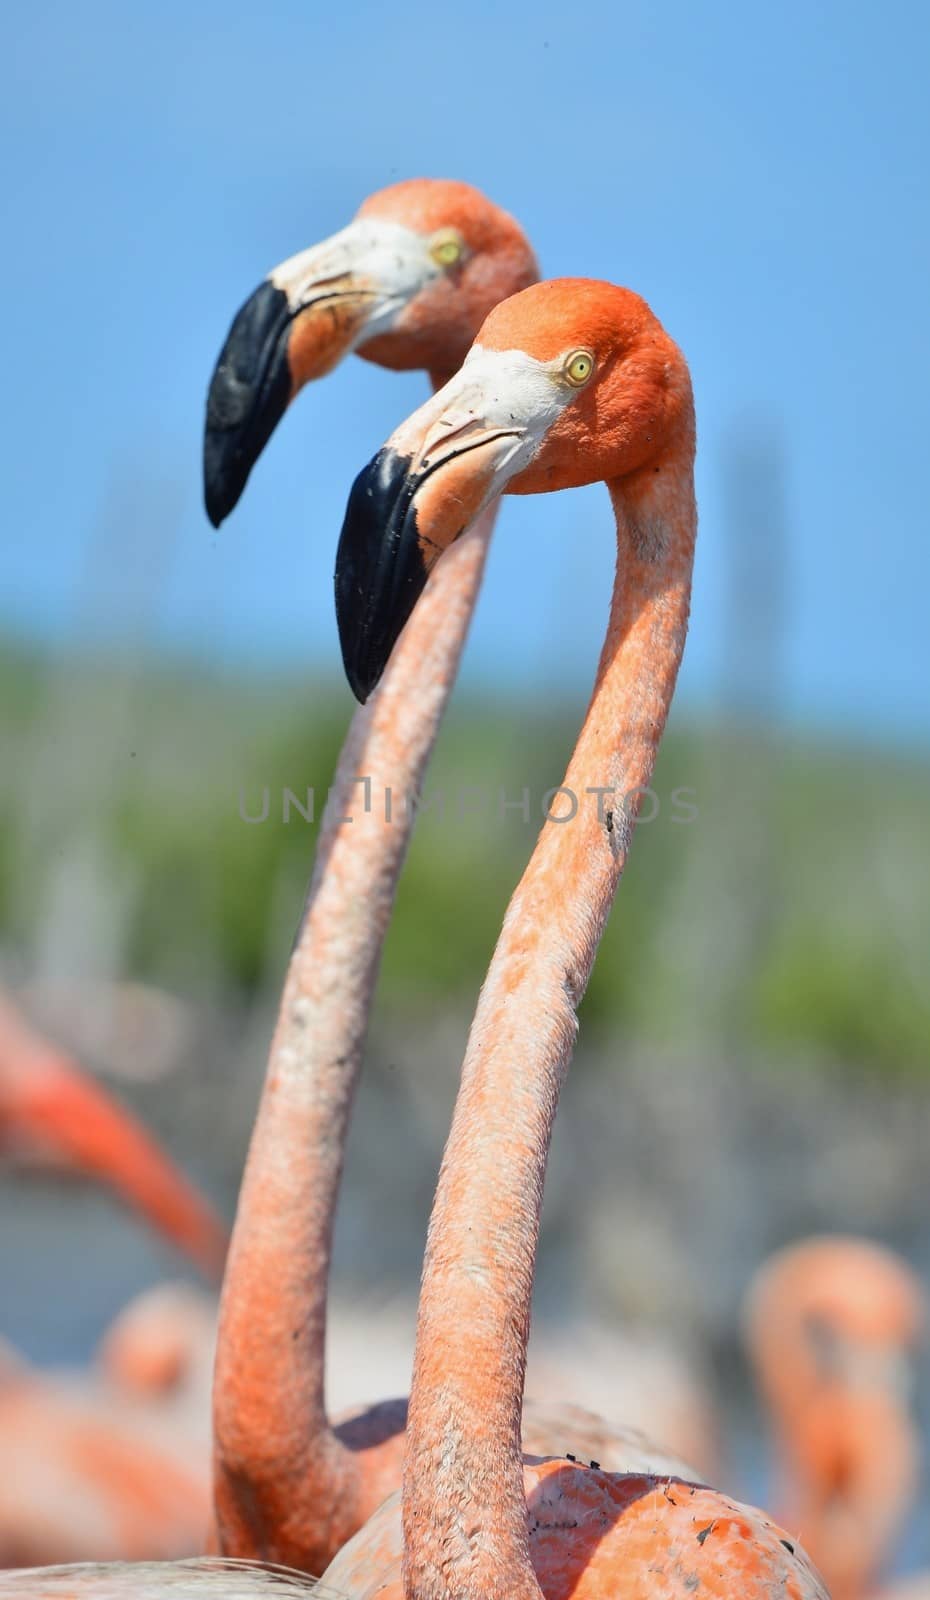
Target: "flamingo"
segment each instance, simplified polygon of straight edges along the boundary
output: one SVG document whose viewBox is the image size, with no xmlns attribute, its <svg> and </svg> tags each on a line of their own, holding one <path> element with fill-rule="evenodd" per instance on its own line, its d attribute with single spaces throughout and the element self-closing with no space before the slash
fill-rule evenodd
<svg viewBox="0 0 930 1600">
<path fill-rule="evenodd" d="M 138 1560 L 187 1556 L 201 1548 L 210 1519 L 209 1385 L 215 1308 L 191 1283 L 164 1283 L 150 1288 L 127 1305 L 106 1331 L 92 1369 L 79 1373 L 38 1373 L 0 1343 L 0 1564 L 40 1561 Z"/>
<path fill-rule="evenodd" d="M 838 1235 L 809 1238 L 780 1250 L 761 1267 L 747 1294 L 744 1323 L 749 1354 L 772 1419 L 790 1513 L 827 1580 L 833 1600 L 863 1600 L 871 1593 L 889 1550 L 912 1504 L 918 1469 L 919 1441 L 909 1407 L 908 1369 L 927 1320 L 927 1298 L 911 1270 L 891 1251 L 863 1239 Z"/>
<path fill-rule="evenodd" d="M 334 1426 L 327 1415 L 324 1384 L 326 1306 L 332 1233 L 348 1123 L 384 934 L 413 822 L 414 806 L 400 803 L 389 820 L 380 804 L 367 809 L 359 789 L 359 775 L 370 777 L 375 794 L 416 795 L 454 678 L 480 583 L 495 510 L 490 508 L 435 576 L 376 696 L 353 718 L 324 818 L 307 904 L 288 972 L 242 1186 L 221 1301 L 214 1390 L 214 1472 L 217 1542 L 226 1555 L 269 1559 L 318 1573 L 401 1479 L 406 1401 L 396 1399 L 355 1412 Z M 348 349 L 392 368 L 426 367 L 436 388 L 457 369 L 489 308 L 537 277 L 532 249 L 514 220 L 467 184 L 422 178 L 395 185 L 370 197 L 347 229 L 276 268 L 237 314 L 214 373 L 208 400 L 205 463 L 205 504 L 215 524 L 233 508 L 255 460 L 289 401 L 309 379 L 327 373 Z M 613 1431 L 582 1408 L 529 1408 L 525 1432 L 529 1449 L 574 1445 L 580 1454 L 630 1463 L 673 1461 L 632 1430 Z"/>
<path fill-rule="evenodd" d="M 209 1517 L 209 1478 L 198 1461 L 188 1459 L 164 1425 L 152 1420 L 146 1428 L 105 1390 L 38 1373 L 7 1356 L 0 1370 L 0 1566 L 107 1558 L 131 1560 L 181 1557 L 201 1548 Z"/>
<path fill-rule="evenodd" d="M 126 1556 L 178 1555 L 200 1547 L 209 1514 L 208 1477 L 185 1458 L 161 1420 L 130 1413 L 123 1396 L 93 1381 L 54 1378 L 35 1371 L 13 1353 L 4 1351 L 0 1365 L 0 1563 L 122 1554 Z M 7 1147 L 108 1182 L 208 1275 L 218 1277 L 225 1253 L 226 1233 L 216 1216 L 141 1125 L 88 1078 L 67 1056 L 44 1041 L 9 1002 L 0 997 L 0 1136 Z"/>
<path fill-rule="evenodd" d="M 689 373 L 681 353 L 639 296 L 606 283 L 565 278 L 528 288 L 490 312 L 460 372 L 394 433 L 353 485 L 339 546 L 335 584 L 340 634 L 348 678 L 360 699 L 372 692 L 434 563 L 501 492 L 542 492 L 605 480 L 615 511 L 618 557 L 607 634 L 591 702 L 561 791 L 557 822 L 545 826 L 510 907 L 477 1007 L 430 1223 L 420 1298 L 402 1493 L 371 1519 L 324 1573 L 324 1583 L 356 1600 L 377 1593 L 381 1600 L 502 1600 L 707 1595 L 823 1597 L 826 1593 L 799 1546 L 766 1518 L 705 1487 L 651 1474 L 615 1475 L 565 1459 L 524 1462 L 520 1427 L 532 1287 L 543 1184 L 554 1114 L 576 1033 L 576 1013 L 632 838 L 639 797 L 652 772 L 686 635 L 696 521 L 693 481 L 694 416 Z"/>
<path fill-rule="evenodd" d="M 227 1234 L 216 1214 L 145 1129 L 125 1108 L 121 1107 L 62 1052 L 42 1039 L 7 999 L 0 995 L 0 1145 L 9 1150 L 105 1181 L 212 1280 L 219 1279 L 226 1253 Z"/>
<path fill-rule="evenodd" d="M 399 1480 L 404 1406 L 389 1403 L 333 1428 L 326 1412 L 324 1384 L 326 1305 L 333 1226 L 348 1126 L 383 940 L 414 817 L 409 805 L 387 822 L 380 808 L 366 808 L 357 783 L 361 775 L 403 797 L 417 793 L 455 674 L 482 576 L 491 524 L 489 516 L 438 580 L 424 604 L 448 629 L 428 628 L 402 652 L 372 706 L 356 714 L 337 766 L 300 930 L 290 962 L 241 1189 L 221 1302 L 214 1390 L 214 1472 L 218 1543 L 228 1556 L 257 1556 L 318 1571 Z M 346 229 L 275 268 L 234 318 L 209 389 L 204 453 L 205 505 L 215 526 L 234 508 L 253 464 L 287 405 L 305 383 L 330 371 L 349 350 L 394 369 L 427 368 L 436 387 L 455 371 L 488 309 L 538 275 L 533 251 L 515 220 L 469 185 L 423 178 L 396 184 L 369 197 Z"/>
</svg>

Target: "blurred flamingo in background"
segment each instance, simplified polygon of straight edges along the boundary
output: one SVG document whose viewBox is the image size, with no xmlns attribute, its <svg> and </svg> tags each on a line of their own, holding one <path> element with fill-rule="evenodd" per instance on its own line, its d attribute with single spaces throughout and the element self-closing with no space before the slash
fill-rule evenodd
<svg viewBox="0 0 930 1600">
<path fill-rule="evenodd" d="M 188 1425 L 191 1433 L 200 1443 L 209 1443 L 209 1399 L 215 1338 L 215 1302 L 186 1282 L 164 1282 L 142 1291 L 113 1319 L 98 1346 L 97 1365 L 106 1382 L 129 1402 L 154 1403 L 163 1418 L 169 1412 Z"/>
<path fill-rule="evenodd" d="M 146 1430 L 119 1403 L 108 1404 L 106 1392 L 87 1384 L 35 1372 L 8 1357 L 0 1366 L 0 1566 L 30 1565 L 35 1562 L 176 1557 L 201 1549 L 209 1515 L 209 1477 L 204 1462 L 190 1464 L 166 1430 L 155 1425 Z"/>
<path fill-rule="evenodd" d="M 919 1438 L 911 1408 L 911 1364 L 927 1322 L 927 1301 L 921 1286 L 907 1265 L 888 1249 L 863 1239 L 838 1235 L 809 1238 L 780 1250 L 758 1271 L 747 1296 L 744 1319 L 748 1350 L 774 1427 L 786 1517 L 797 1527 L 825 1576 L 833 1600 L 865 1600 L 873 1591 L 912 1505 L 919 1473 Z M 918 1581 L 883 1594 L 920 1592 Z"/>
<path fill-rule="evenodd" d="M 585 1597 L 679 1595 L 822 1597 L 825 1592 L 800 1550 L 766 1518 L 706 1488 L 652 1475 L 612 1475 L 565 1460 L 523 1464 L 521 1410 L 542 1192 L 554 1115 L 576 1032 L 576 1013 L 628 851 L 642 788 L 650 778 L 685 642 L 695 533 L 693 402 L 685 360 L 642 300 L 628 291 L 588 280 L 559 280 L 527 289 L 491 313 L 461 371 L 395 433 L 353 485 L 337 558 L 337 608 L 346 670 L 357 695 L 371 693 L 435 560 L 502 490 L 532 493 L 606 480 L 616 514 L 618 558 L 608 629 L 592 700 L 560 794 L 571 819 L 545 828 L 514 896 L 478 1004 L 431 1218 L 420 1301 L 402 1495 L 373 1518 L 328 1569 L 323 1582 L 349 1595 L 416 1600 L 540 1600 L 540 1595 Z"/>
<path fill-rule="evenodd" d="M 210 1517 L 209 1395 L 214 1315 L 213 1302 L 188 1283 L 167 1283 L 145 1291 L 124 1308 L 105 1334 L 92 1367 L 81 1371 L 35 1372 L 9 1348 L 0 1349 L 0 1566 L 35 1562 L 114 1559 L 135 1560 L 185 1556 L 202 1548 Z"/>
<path fill-rule="evenodd" d="M 201 1549 L 209 1514 L 208 1453 L 202 1436 L 197 1450 L 167 1411 L 164 1379 L 158 1412 L 124 1381 L 121 1388 L 104 1373 L 41 1374 L 6 1347 L 0 1360 L 0 1564 L 87 1558 L 175 1556 Z M 0 1137 L 7 1151 L 105 1182 L 209 1276 L 218 1276 L 225 1255 L 226 1233 L 213 1211 L 139 1123 L 59 1050 L 46 1042 L 6 999 L 0 996 Z M 108 1356 L 112 1371 L 128 1369 L 129 1334 L 113 1329 Z M 172 1322 L 175 1353 L 180 1335 L 177 1303 L 160 1320 Z M 184 1289 L 174 1297 L 197 1298 L 194 1289 Z M 160 1361 L 165 1366 L 165 1328 Z"/>
<path fill-rule="evenodd" d="M 227 1232 L 214 1211 L 138 1121 L 77 1066 L 65 1053 L 42 1038 L 27 1022 L 9 1000 L 0 993 L 0 1150 L 102 1181 L 108 1185 L 213 1281 L 220 1277 L 226 1252 Z"/>
</svg>

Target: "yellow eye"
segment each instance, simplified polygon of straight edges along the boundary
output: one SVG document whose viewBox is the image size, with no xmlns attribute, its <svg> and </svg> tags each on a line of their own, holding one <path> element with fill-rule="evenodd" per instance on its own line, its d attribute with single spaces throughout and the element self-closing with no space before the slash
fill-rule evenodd
<svg viewBox="0 0 930 1600">
<path fill-rule="evenodd" d="M 576 350 L 566 357 L 563 369 L 566 377 L 571 384 L 578 387 L 583 386 L 590 378 L 594 369 L 594 356 L 586 350 Z"/>
<path fill-rule="evenodd" d="M 448 229 L 436 234 L 431 241 L 429 247 L 432 258 L 440 267 L 447 268 L 454 266 L 461 260 L 464 253 L 464 242 L 456 230 Z"/>
</svg>

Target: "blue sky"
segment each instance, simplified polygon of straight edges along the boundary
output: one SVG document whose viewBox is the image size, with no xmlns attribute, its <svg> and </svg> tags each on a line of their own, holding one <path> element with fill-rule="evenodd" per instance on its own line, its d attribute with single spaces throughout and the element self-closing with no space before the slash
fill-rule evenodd
<svg viewBox="0 0 930 1600">
<path fill-rule="evenodd" d="M 752 682 L 778 715 L 847 732 L 930 740 L 927 645 L 927 377 L 930 353 L 930 218 L 926 196 L 928 8 L 916 3 L 855 4 L 585 3 L 325 6 L 312 2 L 36 3 L 8 15 L 0 75 L 4 210 L 4 535 L 0 548 L 0 628 L 64 641 L 128 631 L 147 644 L 194 652 L 206 662 L 337 666 L 331 574 L 347 489 L 358 468 L 425 391 L 425 378 L 382 373 L 355 360 L 304 394 L 278 430 L 236 515 L 215 535 L 200 509 L 200 442 L 206 381 L 234 310 L 273 263 L 345 223 L 366 193 L 400 177 L 421 174 L 468 178 L 516 213 L 534 239 L 545 273 L 611 277 L 643 292 L 690 358 L 698 404 L 701 531 L 693 620 L 681 690 L 683 704 L 710 704 Z M 612 574 L 612 525 L 603 489 L 506 502 L 466 663 L 466 680 L 481 694 L 498 682 L 533 695 L 581 694 L 594 668 Z M 745 436 L 768 438 L 783 469 L 783 518 L 762 515 L 742 532 L 726 465 Z M 763 659 L 731 593 L 734 549 L 755 574 L 757 609 L 783 572 L 782 639 Z"/>
</svg>

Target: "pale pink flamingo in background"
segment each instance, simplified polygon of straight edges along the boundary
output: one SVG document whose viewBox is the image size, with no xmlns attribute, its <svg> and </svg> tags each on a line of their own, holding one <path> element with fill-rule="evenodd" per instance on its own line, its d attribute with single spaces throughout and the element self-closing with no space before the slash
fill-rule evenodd
<svg viewBox="0 0 930 1600">
<path fill-rule="evenodd" d="M 562 1460 L 525 1464 L 521 1452 L 521 1409 L 542 1191 L 553 1119 L 576 1032 L 576 1013 L 630 844 L 641 788 L 649 782 L 681 658 L 687 626 L 696 519 L 693 482 L 694 418 L 689 375 L 683 357 L 642 300 L 628 291 L 588 280 L 560 280 L 530 287 L 490 313 L 461 371 L 396 433 L 353 486 L 337 558 L 337 607 L 347 676 L 363 698 L 373 689 L 433 564 L 500 492 L 539 492 L 605 480 L 616 512 L 618 556 L 608 630 L 592 697 L 556 813 L 571 820 L 546 826 L 511 904 L 477 1008 L 431 1219 L 423 1276 L 407 1430 L 402 1503 L 390 1502 L 330 1565 L 323 1582 L 347 1595 L 413 1600 L 586 1600 L 695 1593 L 749 1597 L 821 1597 L 826 1593 L 798 1547 L 767 1519 L 708 1489 L 656 1476 L 611 1475 Z"/>
<path fill-rule="evenodd" d="M 304 918 L 290 965 L 244 1178 L 222 1296 L 214 1389 L 215 1495 L 219 1546 L 226 1554 L 263 1557 L 318 1572 L 400 1481 L 406 1401 L 379 1404 L 332 1426 L 327 1415 L 324 1386 L 326 1304 L 333 1225 L 348 1122 L 384 936 L 413 821 L 413 806 L 454 679 L 481 578 L 494 513 L 490 509 L 438 570 L 376 696 L 354 717 L 323 822 Z M 217 366 L 208 401 L 205 471 L 207 508 L 215 523 L 235 504 L 252 464 L 286 405 L 308 379 L 328 371 L 349 348 L 391 367 L 426 367 L 437 386 L 457 368 L 489 308 L 536 278 L 534 254 L 515 221 L 466 184 L 414 179 L 373 195 L 348 229 L 277 268 L 238 313 Z M 574 1447 L 581 1454 L 623 1463 L 671 1461 L 630 1430 L 615 1432 L 580 1408 L 529 1408 L 525 1426 L 528 1449 Z M 366 811 L 358 778 L 368 776 L 379 802 Z M 380 798 L 388 787 L 400 800 L 388 821 Z"/>
<path fill-rule="evenodd" d="M 209 1477 L 197 1455 L 179 1448 L 163 1416 L 146 1415 L 94 1374 L 49 1374 L 35 1370 L 7 1349 L 0 1361 L 0 1565 L 55 1559 L 173 1556 L 200 1549 L 209 1517 Z M 226 1233 L 212 1210 L 139 1123 L 57 1048 L 47 1043 L 5 998 L 0 997 L 0 1139 L 14 1153 L 106 1182 L 210 1277 L 217 1277 L 225 1255 Z"/>
<path fill-rule="evenodd" d="M 823 1572 L 834 1600 L 868 1600 L 911 1507 L 918 1480 L 920 1445 L 910 1403 L 910 1366 L 927 1322 L 927 1299 L 911 1269 L 888 1249 L 863 1239 L 838 1235 L 809 1238 L 778 1251 L 756 1274 L 747 1296 L 744 1321 L 748 1350 L 772 1421 L 782 1479 L 780 1494 L 785 1510 Z"/>
<path fill-rule="evenodd" d="M 210 1518 L 209 1390 L 214 1317 L 214 1303 L 188 1283 L 166 1283 L 145 1291 L 121 1311 L 101 1341 L 94 1364 L 84 1371 L 34 1371 L 10 1349 L 0 1349 L 0 1564 L 109 1559 L 137 1560 L 185 1556 L 202 1548 Z"/>
<path fill-rule="evenodd" d="M 104 1391 L 32 1370 L 7 1358 L 0 1368 L 0 1566 L 30 1565 L 37 1562 L 112 1559 L 126 1560 L 179 1557 L 201 1548 L 209 1518 L 209 1478 L 202 1459 L 190 1461 L 158 1424 L 145 1428 L 118 1403 L 109 1404 Z"/>
<path fill-rule="evenodd" d="M 105 1182 L 213 1281 L 220 1277 L 226 1252 L 227 1232 L 211 1207 L 134 1116 L 111 1097 L 58 1048 L 45 1041 L 4 996 L 0 995 L 0 1149 Z"/>
</svg>

